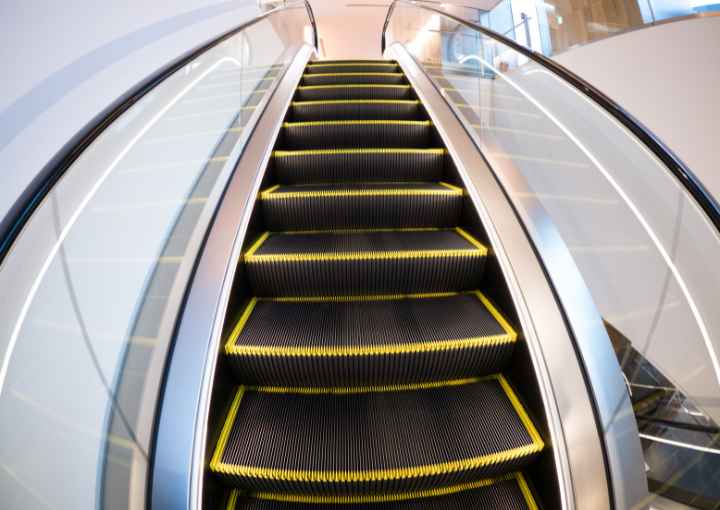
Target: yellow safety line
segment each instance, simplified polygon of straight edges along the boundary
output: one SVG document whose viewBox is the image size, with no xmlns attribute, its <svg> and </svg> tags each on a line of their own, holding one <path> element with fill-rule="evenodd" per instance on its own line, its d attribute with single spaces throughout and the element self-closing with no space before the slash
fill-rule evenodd
<svg viewBox="0 0 720 510">
<path fill-rule="evenodd" d="M 333 63 L 323 64 L 308 64 L 307 68 L 332 67 L 355 67 L 362 66 L 385 67 L 396 67 L 399 65 L 396 63 L 375 63 L 355 62 L 350 63 L 339 63 L 331 64 Z"/>
<path fill-rule="evenodd" d="M 431 126 L 432 122 L 428 120 L 424 121 L 412 120 L 334 120 L 330 121 L 315 121 L 293 122 L 287 122 L 283 123 L 283 128 L 321 126 L 325 125 L 332 126 L 357 125 L 382 125 L 386 124 L 393 125 L 406 125 L 427 126 Z"/>
<path fill-rule="evenodd" d="M 488 478 L 451 486 L 406 492 L 402 493 L 369 495 L 346 496 L 324 495 L 310 495 L 263 492 L 249 493 L 248 497 L 255 499 L 304 504 L 333 504 L 337 505 L 393 502 L 451 495 L 461 492 L 473 490 L 512 480 L 517 480 L 517 472 L 492 478 Z"/>
<path fill-rule="evenodd" d="M 273 193 L 275 191 L 280 188 L 281 184 L 277 184 L 261 192 L 260 195 L 261 198 L 265 195 Z"/>
<path fill-rule="evenodd" d="M 449 257 L 483 257 L 487 255 L 488 249 L 469 234 L 457 226 L 453 230 L 471 244 L 474 248 L 408 250 L 386 251 L 374 251 L 295 253 L 263 254 L 255 254 L 260 245 L 267 240 L 271 232 L 265 232 L 252 246 L 243 258 L 246 263 L 288 262 L 330 261 L 392 260 L 407 259 Z M 336 234 L 338 231 L 327 231 L 328 234 Z M 400 229 L 392 229 L 389 231 L 396 231 Z"/>
<path fill-rule="evenodd" d="M 507 334 L 478 337 L 437 341 L 401 343 L 388 345 L 366 346 L 337 346 L 303 347 L 265 346 L 239 345 L 226 346 L 225 351 L 227 355 L 240 356 L 288 357 L 353 357 L 429 353 L 441 351 L 462 350 L 484 347 L 493 347 L 513 343 L 516 339 Z"/>
<path fill-rule="evenodd" d="M 514 391 L 511 387 L 508 382 L 502 374 L 498 374 L 491 376 L 496 378 L 502 387 L 508 397 L 520 419 L 527 431 L 533 443 L 534 444 L 539 446 L 539 452 L 544 447 L 544 443 L 540 435 L 532 421 L 522 405 Z"/>
<path fill-rule="evenodd" d="M 239 493 L 238 489 L 233 489 L 228 500 L 228 504 L 227 505 L 226 510 L 235 510 Z"/>
<path fill-rule="evenodd" d="M 494 306 L 489 300 L 482 292 L 478 291 L 474 291 L 474 293 L 504 330 L 505 330 L 507 334 L 511 336 L 513 340 L 517 340 L 517 333 L 511 325 L 507 321 L 504 317 Z"/>
<path fill-rule="evenodd" d="M 249 264 L 256 263 L 287 262 L 336 261 L 396 260 L 403 259 L 436 258 L 446 257 L 455 258 L 485 257 L 486 253 L 478 249 L 474 249 L 410 250 L 386 251 L 315 253 L 306 253 L 249 255 L 245 255 L 245 262 Z"/>
<path fill-rule="evenodd" d="M 270 232 L 266 232 L 259 236 L 258 238 L 248 251 L 245 256 L 247 257 L 252 256 L 255 252 L 266 239 L 270 236 Z"/>
<path fill-rule="evenodd" d="M 444 155 L 447 149 L 442 148 L 422 149 L 400 148 L 363 148 L 361 149 L 321 149 L 301 150 L 289 151 L 279 150 L 273 151 L 272 156 L 278 158 L 287 157 L 329 155 L 348 154 L 421 154 Z"/>
<path fill-rule="evenodd" d="M 254 298 L 250 301 L 233 330 L 225 346 L 225 354 L 235 356 L 272 356 L 295 357 L 332 357 L 371 356 L 422 353 L 496 346 L 516 342 L 518 335 L 501 314 L 480 291 L 462 293 L 468 295 L 472 294 L 476 296 L 504 330 L 505 334 L 435 341 L 367 346 L 341 346 L 303 347 L 236 345 L 237 341 L 258 301 L 287 302 L 293 303 L 306 302 L 342 302 L 435 298 L 456 296 L 460 293 L 441 293 L 353 296 L 319 297 Z"/>
<path fill-rule="evenodd" d="M 367 301 L 401 300 L 408 299 L 426 299 L 459 296 L 459 292 L 437 292 L 435 293 L 397 294 L 367 295 L 328 296 L 311 296 L 285 297 L 259 298 L 260 301 L 285 302 L 295 303 L 302 302 L 316 302 L 320 303 L 329 302 L 344 302 Z"/>
<path fill-rule="evenodd" d="M 404 84 L 332 84 L 330 85 L 322 85 L 300 86 L 296 89 L 299 90 L 330 89 L 339 88 L 387 88 L 406 89 L 410 89 L 410 85 Z"/>
<path fill-rule="evenodd" d="M 446 195 L 462 195 L 462 190 L 450 189 L 355 189 L 312 191 L 294 191 L 278 193 L 273 193 L 277 188 L 271 188 L 259 194 L 262 200 L 274 200 L 306 198 L 344 197 L 367 196 L 411 196 Z"/>
<path fill-rule="evenodd" d="M 458 187 L 442 181 L 440 181 L 439 184 L 457 192 L 461 194 L 465 193 L 464 192 L 463 188 Z"/>
<path fill-rule="evenodd" d="M 389 227 L 387 228 L 350 228 L 306 230 L 288 231 L 281 232 L 282 234 L 289 235 L 327 234 L 343 235 L 344 234 L 370 233 L 387 232 L 435 232 L 443 230 L 448 230 L 447 228 L 433 227 Z"/>
<path fill-rule="evenodd" d="M 540 510 L 537 504 L 535 501 L 531 491 L 522 473 L 519 472 L 515 474 L 515 477 L 522 493 L 528 506 L 528 510 Z"/>
<path fill-rule="evenodd" d="M 303 74 L 303 78 L 327 77 L 346 76 L 389 76 L 400 77 L 405 76 L 400 72 L 395 73 L 391 72 L 390 73 L 370 72 L 366 73 L 358 72 L 351 72 L 347 73 L 307 73 Z"/>
<path fill-rule="evenodd" d="M 211 468 L 215 465 L 222 465 L 222 458 L 238 411 L 240 406 L 241 401 L 245 391 L 244 387 L 240 386 L 237 391 L 232 403 L 221 432 L 216 449 L 211 460 Z"/>
<path fill-rule="evenodd" d="M 487 248 L 468 233 L 460 227 L 455 227 L 455 231 L 461 236 L 474 246 L 481 250 L 486 254 L 487 252 Z"/>
<path fill-rule="evenodd" d="M 290 106 L 310 106 L 332 104 L 407 104 L 418 105 L 420 104 L 419 100 L 382 99 L 349 99 L 345 100 L 325 100 L 303 101 L 293 101 Z"/>
<path fill-rule="evenodd" d="M 233 329 L 225 345 L 225 351 L 229 354 L 235 346 L 237 340 L 244 327 L 252 313 L 257 303 L 258 299 L 254 296 L 246 307 L 237 323 Z"/>
<path fill-rule="evenodd" d="M 349 471 L 289 470 L 227 464 L 221 461 L 215 462 L 220 450 L 220 443 L 211 463 L 211 470 L 223 474 L 249 478 L 255 478 L 310 483 L 345 483 L 414 478 L 433 476 L 477 469 L 515 460 L 542 451 L 544 443 L 505 379 L 501 374 L 476 379 L 479 381 L 493 379 L 498 380 L 526 428 L 532 440 L 530 444 L 498 452 L 460 460 L 403 468 Z M 237 409 L 232 417 L 234 421 Z M 218 456 L 222 460 L 222 451 Z"/>
</svg>

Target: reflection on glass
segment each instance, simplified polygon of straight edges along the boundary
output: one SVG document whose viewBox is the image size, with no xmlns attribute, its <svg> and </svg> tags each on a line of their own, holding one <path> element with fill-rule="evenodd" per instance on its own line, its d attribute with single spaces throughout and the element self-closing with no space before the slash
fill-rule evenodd
<svg viewBox="0 0 720 510">
<path fill-rule="evenodd" d="M 397 4 L 389 28 L 388 43 L 400 42 L 424 68 L 470 132 L 513 201 L 544 259 L 551 260 L 558 246 L 545 242 L 549 228 L 558 234 L 586 284 L 601 315 L 639 356 L 623 364 L 634 395 L 644 394 L 639 385 L 652 386 L 654 408 L 636 408 L 649 468 L 650 488 L 669 498 L 684 501 L 717 500 L 717 459 L 715 429 L 720 420 L 720 316 L 717 312 L 717 290 L 720 286 L 720 272 L 714 270 L 720 257 L 720 235 L 677 178 L 616 120 L 563 80 L 509 47 L 439 13 L 403 2 Z M 713 450 L 699 450 L 688 444 Z"/>
<path fill-rule="evenodd" d="M 36 210 L 0 267 L 0 287 L 6 290 L 0 316 L 0 507 L 11 509 L 145 508 L 146 479 L 161 379 L 177 317 L 194 262 L 217 204 L 234 168 L 234 161 L 270 94 L 304 40 L 308 16 L 302 5 L 275 12 L 207 51 L 162 82 L 111 124 L 77 159 Z"/>
<path fill-rule="evenodd" d="M 579 0 L 502 0 L 486 11 L 456 6 L 450 3 L 442 4 L 444 11 L 502 34 L 529 48 L 549 56 L 561 53 L 571 48 L 609 37 L 629 30 L 675 18 L 682 18 L 699 13 L 720 10 L 720 4 L 711 0 L 622 0 L 618 2 L 610 0 L 600 0 L 589 7 L 587 3 Z"/>
</svg>

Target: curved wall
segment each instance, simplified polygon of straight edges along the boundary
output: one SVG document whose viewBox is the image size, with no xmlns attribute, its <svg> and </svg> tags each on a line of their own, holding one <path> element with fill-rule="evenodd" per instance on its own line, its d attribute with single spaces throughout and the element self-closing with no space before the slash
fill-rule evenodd
<svg viewBox="0 0 720 510">
<path fill-rule="evenodd" d="M 717 52 L 720 47 L 720 15 L 678 21 L 633 31 L 571 50 L 553 58 L 597 87 L 634 115 L 670 147 L 699 178 L 715 197 L 720 202 L 720 149 L 717 144 L 720 130 L 720 59 Z"/>
<path fill-rule="evenodd" d="M 0 222 L 4 219 L 15 202 L 37 174 L 63 146 L 97 115 L 136 84 L 173 59 L 193 48 L 259 14 L 258 2 L 254 0 L 174 0 L 170 2 L 127 0 L 120 2 L 30 0 L 25 2 L 0 2 L 0 17 L 2 24 L 0 59 L 5 65 L 0 87 Z"/>
</svg>

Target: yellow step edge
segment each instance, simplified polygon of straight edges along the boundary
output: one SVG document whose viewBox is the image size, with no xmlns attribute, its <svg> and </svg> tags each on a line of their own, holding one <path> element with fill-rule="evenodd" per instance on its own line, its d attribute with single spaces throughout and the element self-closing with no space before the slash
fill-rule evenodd
<svg viewBox="0 0 720 510">
<path fill-rule="evenodd" d="M 250 391 L 259 393 L 282 394 L 317 395 L 343 395 L 377 393 L 389 393 L 394 392 L 417 391 L 463 386 L 489 380 L 495 376 L 474 377 L 458 379 L 417 383 L 386 385 L 374 385 L 350 387 L 295 387 L 262 385 L 260 386 L 243 386 L 246 392 Z"/>
<path fill-rule="evenodd" d="M 210 465 L 211 470 L 218 473 L 234 476 L 291 482 L 318 483 L 348 483 L 420 478 L 473 470 L 511 461 L 541 452 L 545 446 L 543 441 L 515 394 L 502 374 L 495 374 L 481 378 L 462 380 L 464 384 L 470 384 L 466 381 L 478 381 L 496 379 L 505 393 L 526 429 L 531 440 L 530 444 L 494 453 L 453 461 L 402 468 L 348 471 L 291 470 L 227 464 L 222 461 L 229 434 L 235 421 L 243 393 L 250 389 L 241 386 L 238 390 L 225 422 L 222 433 Z M 449 381 L 450 384 L 458 381 Z M 227 429 L 227 434 L 222 436 Z M 393 391 L 405 391 L 402 389 Z"/>
<path fill-rule="evenodd" d="M 326 77 L 359 76 L 386 76 L 401 77 L 405 75 L 401 72 L 387 72 L 383 73 L 379 72 L 369 72 L 365 73 L 361 72 L 350 72 L 346 73 L 307 73 L 303 74 L 303 78 Z"/>
<path fill-rule="evenodd" d="M 369 125 L 400 125 L 423 126 L 432 126 L 432 121 L 428 120 L 395 120 L 391 119 L 387 120 L 371 119 L 362 119 L 360 120 L 339 120 L 317 121 L 286 122 L 282 124 L 283 128 L 322 126 Z"/>
<path fill-rule="evenodd" d="M 408 250 L 386 251 L 327 252 L 306 253 L 256 254 L 260 246 L 269 238 L 272 233 L 268 231 L 259 237 L 244 256 L 245 263 L 290 262 L 328 261 L 394 260 L 405 259 L 452 257 L 453 258 L 478 257 L 485 257 L 489 249 L 460 227 L 456 227 L 452 229 L 436 229 L 439 230 L 452 230 L 471 244 L 474 248 Z M 320 232 L 329 234 L 356 233 L 361 232 L 403 231 L 399 229 L 379 230 L 371 229 L 355 230 L 349 229 L 344 232 L 335 230 L 321 231 Z"/>
<path fill-rule="evenodd" d="M 308 64 L 307 67 L 309 68 L 332 67 L 356 67 L 360 66 L 379 67 L 398 67 L 398 63 L 388 63 L 364 62 L 361 61 L 357 62 L 330 63 L 316 64 Z"/>
<path fill-rule="evenodd" d="M 436 232 L 442 230 L 448 230 L 447 228 L 433 227 L 393 227 L 381 228 L 375 227 L 373 228 L 347 228 L 325 229 L 298 230 L 288 231 L 284 231 L 278 232 L 287 235 L 327 234 L 347 234 L 368 233 L 391 232 Z"/>
<path fill-rule="evenodd" d="M 322 149 L 300 150 L 276 150 L 272 152 L 272 156 L 278 158 L 287 157 L 310 156 L 327 155 L 350 154 L 422 154 L 443 155 L 447 153 L 446 149 L 442 148 L 423 149 L 401 148 L 348 148 L 344 149 Z"/>
<path fill-rule="evenodd" d="M 517 483 L 526 500 L 529 510 L 539 510 L 534 500 L 521 473 L 517 472 L 493 478 L 488 478 L 456 485 L 444 487 L 390 494 L 346 496 L 325 495 L 312 495 L 264 492 L 249 492 L 245 496 L 252 499 L 289 503 L 323 505 L 339 505 L 399 502 L 414 499 L 419 499 L 446 496 L 491 486 L 495 484 L 513 480 Z M 234 510 L 239 492 L 236 488 L 231 495 L 232 505 L 228 504 L 228 510 Z"/>
<path fill-rule="evenodd" d="M 405 89 L 409 89 L 412 87 L 407 84 L 332 84 L 328 85 L 315 85 L 301 86 L 297 87 L 297 90 L 331 89 L 344 88 L 384 88 Z"/>
<path fill-rule="evenodd" d="M 373 356 L 423 353 L 497 346 L 516 342 L 518 337 L 516 332 L 503 316 L 480 290 L 460 293 L 438 293 L 354 296 L 318 297 L 252 298 L 232 331 L 225 345 L 225 354 L 233 356 L 332 357 Z M 258 301 L 289 302 L 293 303 L 306 302 L 341 302 L 439 298 L 456 296 L 460 294 L 476 296 L 505 332 L 505 334 L 446 340 L 366 346 L 281 347 L 269 346 L 237 345 L 238 340 Z"/>
<path fill-rule="evenodd" d="M 450 188 L 438 189 L 346 189 L 315 191 L 292 191 L 277 193 L 278 186 L 275 186 L 260 193 L 260 199 L 265 201 L 270 200 L 302 199 L 309 198 L 344 197 L 357 197 L 364 196 L 368 197 L 385 196 L 463 196 L 463 190 Z"/>
<path fill-rule="evenodd" d="M 291 106 L 317 106 L 331 104 L 396 104 L 419 105 L 421 101 L 417 100 L 385 99 L 347 99 L 341 100 L 321 100 L 299 101 L 295 101 L 291 102 Z"/>
</svg>

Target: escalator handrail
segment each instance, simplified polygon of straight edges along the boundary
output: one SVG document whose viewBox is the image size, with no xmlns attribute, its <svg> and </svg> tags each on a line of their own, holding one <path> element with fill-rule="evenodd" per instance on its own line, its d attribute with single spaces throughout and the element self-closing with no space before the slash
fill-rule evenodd
<svg viewBox="0 0 720 510">
<path fill-rule="evenodd" d="M 84 151 L 117 119 L 167 78 L 202 54 L 247 28 L 279 11 L 298 7 L 302 2 L 306 10 L 313 29 L 313 46 L 318 50 L 318 37 L 316 21 L 308 0 L 298 0 L 269 10 L 219 35 L 184 53 L 139 82 L 92 119 L 53 156 L 15 201 L 6 216 L 0 220 L 0 265 L 4 259 L 24 226 L 42 201 L 53 187 Z"/>
<path fill-rule="evenodd" d="M 602 108 L 636 136 L 673 174 L 701 207 L 716 230 L 720 232 L 720 204 L 682 160 L 640 121 L 608 96 L 576 74 L 544 55 L 528 48 L 505 36 L 487 28 L 466 20 L 435 7 L 421 4 L 411 0 L 394 0 L 389 6 L 384 25 L 381 41 L 381 52 L 384 53 L 386 46 L 386 32 L 396 4 L 401 3 L 436 13 L 481 33 L 509 47 L 535 62 L 578 90 Z"/>
</svg>

